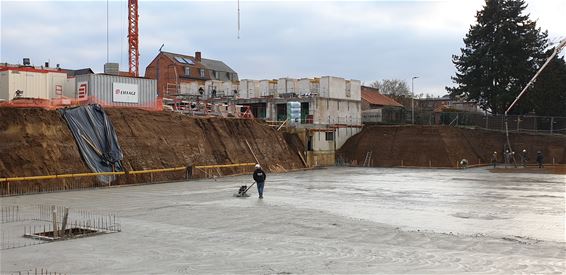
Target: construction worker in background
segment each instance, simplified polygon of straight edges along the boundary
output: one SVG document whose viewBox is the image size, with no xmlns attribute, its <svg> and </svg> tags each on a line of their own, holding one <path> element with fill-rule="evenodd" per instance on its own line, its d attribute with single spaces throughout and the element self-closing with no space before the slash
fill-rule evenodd
<svg viewBox="0 0 566 275">
<path fill-rule="evenodd" d="M 505 160 L 505 168 L 507 168 L 507 164 L 508 164 L 512 163 L 510 162 L 511 160 L 511 152 L 508 151 L 510 150 L 505 150 L 505 155 L 503 156 Z"/>
<path fill-rule="evenodd" d="M 537 155 L 536 160 L 538 164 L 539 168 L 543 168 L 544 167 L 543 162 L 544 164 L 544 157 L 541 151 L 539 151 L 541 150 L 537 151 Z"/>
<path fill-rule="evenodd" d="M 491 161 L 493 165 L 493 168 L 496 168 L 497 158 L 497 153 L 495 150 L 492 155 Z"/>
<path fill-rule="evenodd" d="M 257 183 L 257 187 L 259 196 L 259 199 L 263 199 L 263 193 L 266 176 L 265 172 L 262 170 L 260 164 L 256 164 L 255 166 L 255 170 L 253 174 L 253 178 L 256 183 Z"/>
<path fill-rule="evenodd" d="M 526 167 L 527 165 L 528 157 L 526 149 L 523 149 L 522 152 L 521 156 L 521 160 L 523 167 Z"/>
</svg>

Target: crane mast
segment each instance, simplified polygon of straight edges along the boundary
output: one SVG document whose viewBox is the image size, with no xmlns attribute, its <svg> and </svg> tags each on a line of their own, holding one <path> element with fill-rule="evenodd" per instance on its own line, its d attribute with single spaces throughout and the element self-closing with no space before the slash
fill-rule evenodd
<svg viewBox="0 0 566 275">
<path fill-rule="evenodd" d="M 128 24 L 129 58 L 129 74 L 132 76 L 139 76 L 139 50 L 138 27 L 138 0 L 128 0 Z"/>
</svg>

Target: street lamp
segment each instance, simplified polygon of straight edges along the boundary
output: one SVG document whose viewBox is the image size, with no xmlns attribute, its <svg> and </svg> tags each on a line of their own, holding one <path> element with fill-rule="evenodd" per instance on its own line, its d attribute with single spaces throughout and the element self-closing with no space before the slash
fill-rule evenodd
<svg viewBox="0 0 566 275">
<path fill-rule="evenodd" d="M 411 121 L 413 125 L 414 123 L 414 80 L 420 77 L 416 76 L 413 76 L 411 80 L 412 85 L 412 89 L 411 91 L 412 95 L 411 100 L 411 111 L 412 109 L 411 117 Z"/>
<path fill-rule="evenodd" d="M 159 78 L 159 72 L 160 74 L 159 68 L 160 66 L 159 61 L 160 57 L 158 54 L 157 61 L 156 70 L 156 74 L 157 92 L 158 96 L 160 96 L 162 95 L 159 90 L 160 90 L 160 88 L 159 83 L 160 85 Z M 162 49 L 164 46 L 164 44 L 162 44 L 158 51 L 159 53 L 160 55 L 162 51 Z"/>
</svg>

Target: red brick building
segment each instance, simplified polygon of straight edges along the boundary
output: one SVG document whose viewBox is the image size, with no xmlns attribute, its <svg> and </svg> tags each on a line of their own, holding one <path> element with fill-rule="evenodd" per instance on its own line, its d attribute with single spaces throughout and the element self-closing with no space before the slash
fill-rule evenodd
<svg viewBox="0 0 566 275">
<path fill-rule="evenodd" d="M 194 56 L 180 54 L 167 52 L 160 52 L 146 68 L 145 75 L 146 78 L 157 79 L 158 92 L 161 96 L 165 94 L 174 94 L 178 91 L 180 83 L 187 83 L 196 82 L 203 87 L 207 80 L 232 81 L 238 81 L 238 77 L 237 73 L 223 62 L 216 60 L 202 58 L 201 52 L 195 52 Z"/>
</svg>

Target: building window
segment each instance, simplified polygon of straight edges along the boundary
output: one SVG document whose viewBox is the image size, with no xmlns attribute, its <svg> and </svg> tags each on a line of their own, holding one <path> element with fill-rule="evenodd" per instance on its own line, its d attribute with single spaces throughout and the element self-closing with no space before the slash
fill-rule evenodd
<svg viewBox="0 0 566 275">
<path fill-rule="evenodd" d="M 228 72 L 226 72 L 226 78 L 230 80 L 233 80 L 232 75 Z"/>
<path fill-rule="evenodd" d="M 200 73 L 200 77 L 204 78 L 205 76 L 205 69 L 203 69 L 201 68 L 199 72 Z"/>
<path fill-rule="evenodd" d="M 217 80 L 220 79 L 220 73 L 218 71 L 214 71 L 215 80 L 216 78 Z"/>
<path fill-rule="evenodd" d="M 190 76 L 190 67 L 185 67 L 185 72 L 184 70 L 185 76 Z"/>
<path fill-rule="evenodd" d="M 326 132 L 326 141 L 330 141 L 334 140 L 334 132 Z"/>
</svg>

